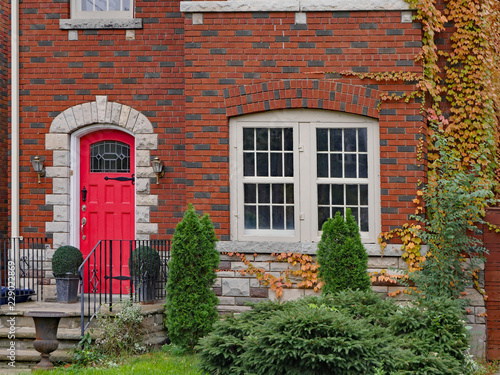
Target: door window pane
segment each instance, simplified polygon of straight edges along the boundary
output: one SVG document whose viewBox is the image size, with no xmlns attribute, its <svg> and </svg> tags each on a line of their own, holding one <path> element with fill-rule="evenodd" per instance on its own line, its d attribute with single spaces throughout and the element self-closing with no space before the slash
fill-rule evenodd
<svg viewBox="0 0 500 375">
<path fill-rule="evenodd" d="M 90 146 L 90 160 L 91 172 L 128 173 L 130 172 L 130 146 L 124 143 L 116 141 L 100 141 L 102 142 L 95 143 Z"/>
</svg>

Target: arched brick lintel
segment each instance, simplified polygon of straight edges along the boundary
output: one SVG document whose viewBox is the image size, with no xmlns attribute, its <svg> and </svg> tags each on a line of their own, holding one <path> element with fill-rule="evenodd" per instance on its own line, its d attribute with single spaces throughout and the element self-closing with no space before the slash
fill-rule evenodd
<svg viewBox="0 0 500 375">
<path fill-rule="evenodd" d="M 250 85 L 230 88 L 223 91 L 227 117 L 231 117 L 246 114 L 283 109 L 293 109 L 302 108 L 331 110 L 361 115 L 379 119 L 378 107 L 380 95 L 380 91 L 372 88 L 347 83 L 322 80 L 306 79 L 304 80 L 295 80 L 273 81 Z"/>
</svg>

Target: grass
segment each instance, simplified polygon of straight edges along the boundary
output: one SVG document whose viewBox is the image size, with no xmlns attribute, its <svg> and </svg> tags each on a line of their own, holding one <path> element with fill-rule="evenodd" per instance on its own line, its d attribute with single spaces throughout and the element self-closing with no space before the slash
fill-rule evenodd
<svg viewBox="0 0 500 375">
<path fill-rule="evenodd" d="M 72 366 L 66 368 L 60 367 L 50 372 L 51 375 L 67 375 L 71 374 L 86 375 L 98 375 L 102 374 L 111 375 L 120 375 L 139 374 L 143 375 L 154 374 L 196 375 L 204 375 L 198 368 L 198 358 L 194 355 L 190 355 L 174 356 L 164 352 L 155 352 L 137 356 L 124 358 L 122 362 L 108 363 L 108 367 L 97 367 L 79 368 Z M 38 370 L 30 374 L 47 375 L 47 372 Z"/>
</svg>

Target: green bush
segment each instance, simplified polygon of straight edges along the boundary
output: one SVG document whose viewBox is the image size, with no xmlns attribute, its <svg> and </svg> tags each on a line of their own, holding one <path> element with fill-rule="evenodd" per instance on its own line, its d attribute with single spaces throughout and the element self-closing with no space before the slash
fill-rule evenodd
<svg viewBox="0 0 500 375">
<path fill-rule="evenodd" d="M 78 275 L 78 269 L 84 260 L 81 251 L 77 248 L 72 246 L 66 245 L 58 248 L 55 252 L 52 259 L 52 270 L 55 276 L 64 276 L 68 273 L 75 275 Z"/>
<path fill-rule="evenodd" d="M 467 337 L 461 310 L 457 303 L 446 299 L 425 304 L 420 303 L 398 306 L 394 300 L 384 300 L 371 291 L 348 291 L 317 297 L 309 297 L 281 304 L 268 302 L 255 305 L 252 310 L 216 323 L 212 332 L 200 340 L 198 348 L 202 370 L 208 373 L 216 373 L 220 375 L 266 374 L 375 374 L 379 375 L 428 374 L 452 375 L 467 374 L 464 354 L 467 348 Z"/>
<path fill-rule="evenodd" d="M 323 233 L 320 242 L 318 243 L 317 260 L 319 264 L 319 277 L 324 283 L 322 290 L 324 294 L 333 293 L 347 289 L 354 289 L 367 290 L 371 288 L 371 284 L 367 271 L 368 256 L 361 240 L 358 227 L 349 207 L 346 211 L 346 219 L 338 211 L 334 217 L 327 220 L 323 225 L 322 229 Z"/>
<path fill-rule="evenodd" d="M 158 278 L 160 271 L 161 260 L 158 252 L 154 249 L 148 246 L 141 246 L 135 249 L 134 249 L 129 259 L 129 263 L 130 275 L 133 276 L 138 277 L 144 280 L 155 280 Z"/>
<path fill-rule="evenodd" d="M 166 289 L 167 293 L 165 309 L 165 323 L 172 343 L 186 349 L 192 349 L 197 343 L 199 339 L 211 331 L 213 323 L 218 320 L 218 313 L 216 309 L 218 299 L 212 289 L 216 279 L 216 271 L 219 261 L 219 254 L 216 248 L 216 238 L 214 228 L 208 216 L 201 218 L 197 215 L 193 206 L 189 205 L 182 221 L 178 224 L 172 240 L 171 260 L 169 266 L 169 275 Z"/>
</svg>

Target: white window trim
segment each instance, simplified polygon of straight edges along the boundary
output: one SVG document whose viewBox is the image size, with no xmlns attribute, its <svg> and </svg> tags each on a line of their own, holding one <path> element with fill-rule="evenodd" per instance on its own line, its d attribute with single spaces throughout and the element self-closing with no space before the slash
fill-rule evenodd
<svg viewBox="0 0 500 375">
<path fill-rule="evenodd" d="M 316 147 L 315 131 L 306 128 L 310 125 L 316 127 L 359 127 L 366 124 L 368 132 L 368 156 L 370 161 L 367 181 L 369 186 L 369 232 L 362 233 L 362 239 L 364 243 L 376 243 L 378 234 L 381 230 L 380 187 L 380 173 L 379 128 L 377 120 L 367 117 L 323 110 L 302 109 L 275 111 L 241 116 L 230 119 L 230 193 L 231 215 L 231 240 L 236 241 L 269 241 L 292 242 L 318 242 L 322 233 L 317 231 L 317 210 Z M 242 152 L 242 127 L 292 127 L 294 131 L 294 175 L 293 179 L 295 184 L 295 231 L 293 235 L 285 236 L 282 231 L 267 231 L 259 236 L 256 232 L 245 233 L 244 226 L 244 211 L 243 188 L 244 178 L 239 176 L 243 167 Z M 259 182 L 258 177 L 253 177 L 251 182 Z M 301 183 L 299 189 L 299 181 L 311 181 L 311 183 Z M 269 179 L 264 178 L 263 182 L 269 183 Z M 359 184 L 359 178 L 352 181 Z M 345 178 L 344 183 L 350 181 Z"/>
<path fill-rule="evenodd" d="M 134 12 L 135 4 L 134 0 L 130 0 L 131 2 L 130 11 L 81 11 L 81 0 L 70 0 L 70 9 L 71 19 L 92 19 L 96 20 L 109 19 L 130 19 L 134 18 Z"/>
</svg>

